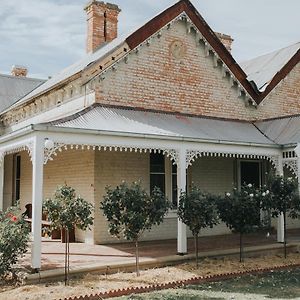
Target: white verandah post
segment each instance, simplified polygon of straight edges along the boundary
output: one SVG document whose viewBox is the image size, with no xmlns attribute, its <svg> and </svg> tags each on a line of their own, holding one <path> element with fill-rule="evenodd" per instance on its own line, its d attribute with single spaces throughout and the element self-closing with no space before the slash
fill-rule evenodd
<svg viewBox="0 0 300 300">
<path fill-rule="evenodd" d="M 278 216 L 277 223 L 277 242 L 282 243 L 284 242 L 284 218 L 283 214 L 281 214 Z M 284 175 L 283 170 L 283 162 L 282 157 L 279 157 L 278 162 L 277 170 L 276 171 L 278 175 L 282 176 Z"/>
<path fill-rule="evenodd" d="M 41 265 L 41 230 L 42 210 L 43 188 L 43 175 L 44 153 L 44 139 L 40 136 L 36 136 L 34 139 L 34 145 L 32 153 L 32 231 L 31 260 L 31 264 L 33 269 L 40 269 Z"/>
<path fill-rule="evenodd" d="M 179 205 L 180 194 L 181 192 L 185 192 L 186 190 L 186 173 L 187 175 L 186 168 L 186 150 L 184 149 L 180 149 L 178 154 L 177 171 L 177 183 L 178 199 L 178 203 Z M 182 255 L 187 253 L 187 233 L 186 226 L 178 217 L 178 223 L 177 244 L 177 253 Z"/>
<path fill-rule="evenodd" d="M 0 211 L 3 211 L 4 205 L 4 156 L 1 162 L 1 159 L 0 162 Z"/>
</svg>

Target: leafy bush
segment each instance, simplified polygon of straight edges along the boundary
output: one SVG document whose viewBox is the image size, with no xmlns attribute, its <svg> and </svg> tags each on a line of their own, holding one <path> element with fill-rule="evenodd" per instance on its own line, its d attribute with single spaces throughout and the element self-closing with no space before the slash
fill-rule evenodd
<svg viewBox="0 0 300 300">
<path fill-rule="evenodd" d="M 28 250 L 29 234 L 30 230 L 28 224 L 25 222 L 20 210 L 18 207 L 11 207 L 4 212 L 0 212 L 0 277 L 4 277 L 13 271 L 13 267 L 18 261 Z"/>
<path fill-rule="evenodd" d="M 139 266 L 138 243 L 139 239 L 144 232 L 151 229 L 153 225 L 158 225 L 163 222 L 164 217 L 168 211 L 169 203 L 159 188 L 154 188 L 150 196 L 142 187 L 140 182 L 132 183 L 129 187 L 124 181 L 122 184 L 113 189 L 110 187 L 106 187 L 106 194 L 100 204 L 100 207 L 107 219 L 110 234 L 119 238 L 122 236 L 127 240 L 134 241 L 136 248 L 136 271 L 139 276 Z"/>
<path fill-rule="evenodd" d="M 93 219 L 92 214 L 94 206 L 79 196 L 76 195 L 75 189 L 69 186 L 65 185 L 58 188 L 57 189 L 52 199 L 47 199 L 43 204 L 43 209 L 51 223 L 51 229 L 56 229 L 65 230 L 66 236 L 65 261 L 65 286 L 69 281 L 69 257 L 70 253 L 69 244 L 69 231 L 76 227 L 81 230 L 85 230 L 89 229 L 92 224 L 93 226 Z"/>
<path fill-rule="evenodd" d="M 178 215 L 181 220 L 188 226 L 192 233 L 195 239 L 195 244 L 196 264 L 198 268 L 198 238 L 200 230 L 208 227 L 213 228 L 218 222 L 218 213 L 216 203 L 216 197 L 208 193 L 204 193 L 198 188 L 193 186 L 189 192 L 181 193 L 180 198 L 178 209 Z"/>
<path fill-rule="evenodd" d="M 43 210 L 47 215 L 48 218 L 51 223 L 51 229 L 66 229 L 71 230 L 75 227 L 82 230 L 87 230 L 93 223 L 92 211 L 94 206 L 79 196 L 76 195 L 75 189 L 66 185 L 65 185 L 58 188 L 55 193 L 53 197 L 44 201 L 43 206 Z"/>
<path fill-rule="evenodd" d="M 287 256 L 286 249 L 287 238 L 286 223 L 286 217 L 288 216 L 291 218 L 298 218 L 300 210 L 300 201 L 298 191 L 298 183 L 296 179 L 290 178 L 285 178 L 282 176 L 277 175 L 270 178 L 268 184 L 270 191 L 270 197 L 263 199 L 262 204 L 262 209 L 270 211 L 273 217 L 277 217 L 281 214 L 283 214 L 284 222 L 284 254 L 286 258 L 286 254 Z"/>
<path fill-rule="evenodd" d="M 245 184 L 241 186 L 241 190 L 235 189 L 230 193 L 226 193 L 224 197 L 220 198 L 218 202 L 218 207 L 220 218 L 232 231 L 240 234 L 240 261 L 244 260 L 243 259 L 243 236 L 244 234 L 252 232 L 260 226 L 260 214 L 261 204 L 264 198 L 269 198 L 270 192 L 264 187 L 260 188 L 256 188 L 251 184 Z"/>
</svg>

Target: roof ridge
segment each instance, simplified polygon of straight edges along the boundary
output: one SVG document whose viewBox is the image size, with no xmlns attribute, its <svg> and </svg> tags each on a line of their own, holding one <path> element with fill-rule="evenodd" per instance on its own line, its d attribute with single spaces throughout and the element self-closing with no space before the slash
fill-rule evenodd
<svg viewBox="0 0 300 300">
<path fill-rule="evenodd" d="M 44 82 L 48 80 L 46 79 L 42 79 L 29 77 L 23 76 L 16 76 L 8 74 L 1 74 L 0 72 L 0 77 L 4 77 L 12 79 L 20 80 L 35 81 L 44 81 Z"/>
<path fill-rule="evenodd" d="M 280 51 L 291 47 L 297 44 L 299 44 L 299 49 L 300 47 L 300 41 L 298 42 L 296 42 L 288 45 L 284 47 L 279 48 L 263 54 L 257 56 L 240 62 L 241 66 L 242 64 L 246 64 L 247 62 L 251 62 L 253 60 L 264 57 L 265 56 L 267 56 Z"/>
</svg>

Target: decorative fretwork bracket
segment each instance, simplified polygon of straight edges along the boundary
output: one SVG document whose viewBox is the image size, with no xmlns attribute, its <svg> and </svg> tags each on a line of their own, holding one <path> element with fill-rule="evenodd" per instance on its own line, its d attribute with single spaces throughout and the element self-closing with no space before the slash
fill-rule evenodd
<svg viewBox="0 0 300 300">
<path fill-rule="evenodd" d="M 255 159 L 264 159 L 270 161 L 277 170 L 279 161 L 279 156 L 269 155 L 254 154 L 244 153 L 219 152 L 215 152 L 196 150 L 188 150 L 187 152 L 186 159 L 186 163 L 187 167 L 191 166 L 194 161 L 199 157 L 219 157 L 234 158 Z"/>
<path fill-rule="evenodd" d="M 2 164 L 6 155 L 17 153 L 23 151 L 27 151 L 30 158 L 32 161 L 32 156 L 33 152 L 34 144 L 32 140 L 28 140 L 21 143 L 13 144 L 11 146 L 0 149 L 0 164 Z"/>
<path fill-rule="evenodd" d="M 54 143 L 54 147 L 50 149 L 44 149 L 44 164 L 48 164 L 46 163 L 50 160 L 51 161 L 53 160 L 53 156 L 57 156 L 57 152 L 62 152 L 64 146 L 66 150 L 67 149 L 66 145 L 63 143 Z"/>
<path fill-rule="evenodd" d="M 298 175 L 298 167 L 297 158 L 289 158 L 287 159 L 283 159 L 283 165 L 289 169 L 295 176 L 297 179 Z"/>
</svg>

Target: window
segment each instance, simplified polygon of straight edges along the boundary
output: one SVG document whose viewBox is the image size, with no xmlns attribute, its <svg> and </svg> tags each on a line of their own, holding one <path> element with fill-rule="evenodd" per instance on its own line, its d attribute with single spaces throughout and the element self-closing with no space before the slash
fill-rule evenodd
<svg viewBox="0 0 300 300">
<path fill-rule="evenodd" d="M 177 207 L 177 169 L 176 165 L 173 165 L 171 161 L 162 154 L 152 153 L 150 156 L 150 190 L 152 191 L 154 187 L 158 187 L 163 192 L 173 205 L 173 207 Z"/>
<path fill-rule="evenodd" d="M 246 161 L 241 160 L 239 163 L 240 165 L 239 172 L 240 170 L 239 182 L 239 186 L 240 186 L 245 183 L 246 184 L 253 184 L 257 187 L 258 187 L 262 184 L 261 167 L 261 162 L 257 161 L 250 161 L 244 160 Z"/>
<path fill-rule="evenodd" d="M 173 164 L 172 165 L 172 181 L 171 185 L 172 189 L 172 201 L 173 207 L 177 207 L 177 199 L 178 195 L 177 186 L 177 166 Z"/>
<path fill-rule="evenodd" d="M 152 153 L 150 155 L 150 191 L 151 191 L 156 187 L 160 188 L 163 193 L 165 193 L 165 159 L 164 155 L 160 154 Z"/>
<path fill-rule="evenodd" d="M 244 184 L 252 184 L 256 187 L 257 187 L 261 186 L 262 182 L 262 164 L 260 161 L 250 160 L 240 160 L 239 163 L 239 170 L 238 168 L 239 176 L 239 188 Z M 257 211 L 257 224 L 259 224 L 261 219 L 262 220 L 266 220 L 269 216 L 267 215 L 261 211 Z"/>
<path fill-rule="evenodd" d="M 13 186 L 14 184 L 13 193 L 13 197 L 12 201 L 14 206 L 19 199 L 20 201 L 20 187 L 21 181 L 20 183 L 21 175 L 21 157 L 19 154 L 15 154 L 17 155 L 14 155 L 13 166 L 14 170 L 13 174 L 14 174 Z"/>
</svg>

